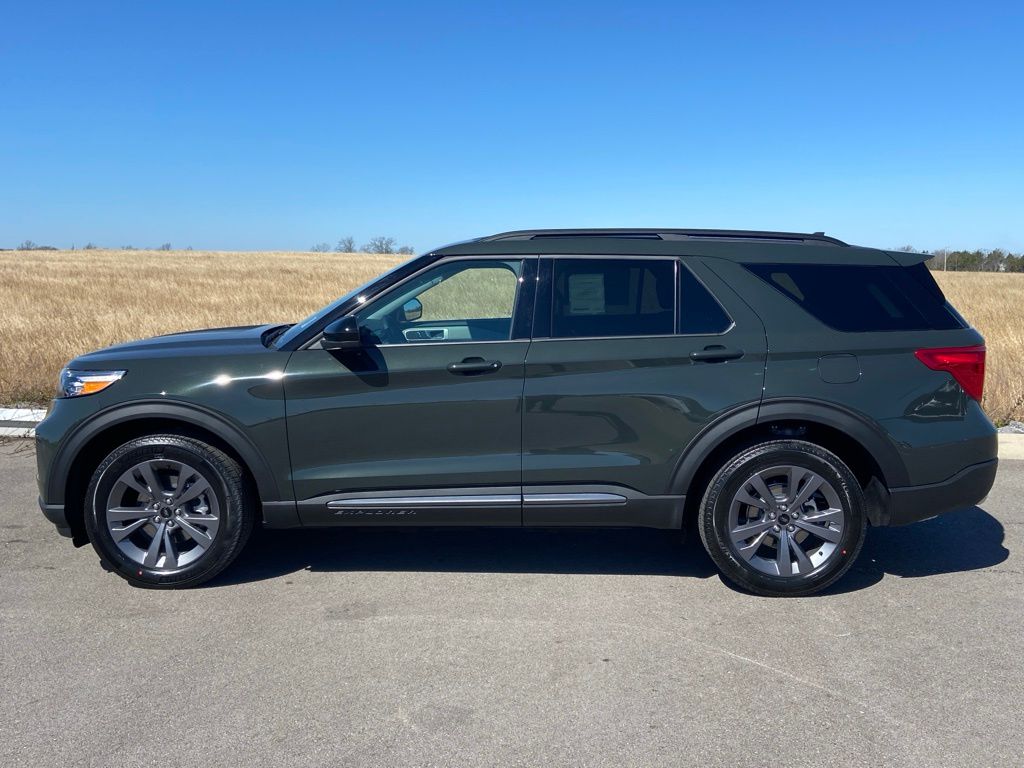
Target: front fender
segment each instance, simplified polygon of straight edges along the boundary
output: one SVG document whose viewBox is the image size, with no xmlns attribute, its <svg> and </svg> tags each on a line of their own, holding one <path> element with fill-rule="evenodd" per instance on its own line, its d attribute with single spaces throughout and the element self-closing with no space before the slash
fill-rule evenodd
<svg viewBox="0 0 1024 768">
<path fill-rule="evenodd" d="M 50 504 L 64 504 L 67 481 L 76 460 L 89 443 L 108 429 L 135 421 L 154 419 L 168 420 L 198 427 L 215 435 L 233 449 L 247 466 L 255 480 L 262 502 L 282 501 L 282 496 L 275 474 L 262 452 L 240 426 L 221 415 L 195 404 L 161 399 L 137 401 L 111 407 L 97 413 L 81 423 L 61 442 L 49 463 L 45 488 L 45 501 Z"/>
</svg>

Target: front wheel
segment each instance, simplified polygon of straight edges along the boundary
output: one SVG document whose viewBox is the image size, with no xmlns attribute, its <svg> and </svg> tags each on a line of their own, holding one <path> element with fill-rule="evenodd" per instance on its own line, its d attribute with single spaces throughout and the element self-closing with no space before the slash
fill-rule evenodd
<svg viewBox="0 0 1024 768">
<path fill-rule="evenodd" d="M 94 472 L 87 494 L 85 521 L 89 539 L 105 565 L 136 586 L 156 588 L 188 587 L 200 584 L 218 574 L 233 561 L 246 542 L 254 525 L 254 513 L 240 464 L 219 449 L 195 439 L 174 435 L 152 435 L 131 440 L 112 451 Z"/>
<path fill-rule="evenodd" d="M 705 548 L 727 578 L 748 591 L 771 596 L 804 596 L 820 591 L 840 578 L 852 564 L 862 546 L 866 530 L 865 502 L 860 485 L 849 468 L 833 453 L 805 440 L 772 441 L 750 447 L 725 463 L 709 484 L 700 508 L 699 529 Z"/>
</svg>

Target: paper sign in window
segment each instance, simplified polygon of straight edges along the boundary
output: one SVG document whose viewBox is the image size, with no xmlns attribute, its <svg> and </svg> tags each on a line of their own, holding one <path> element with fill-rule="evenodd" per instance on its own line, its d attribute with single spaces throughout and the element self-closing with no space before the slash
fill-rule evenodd
<svg viewBox="0 0 1024 768">
<path fill-rule="evenodd" d="M 572 274 L 568 276 L 569 314 L 574 315 L 583 315 L 604 314 L 605 308 L 604 275 L 599 273 L 597 274 Z"/>
</svg>

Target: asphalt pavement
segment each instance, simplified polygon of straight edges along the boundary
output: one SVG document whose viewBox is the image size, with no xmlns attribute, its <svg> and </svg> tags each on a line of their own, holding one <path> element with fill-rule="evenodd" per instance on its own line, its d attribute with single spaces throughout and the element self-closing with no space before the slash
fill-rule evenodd
<svg viewBox="0 0 1024 768">
<path fill-rule="evenodd" d="M 135 589 L 101 568 L 91 548 L 74 549 L 38 513 L 31 446 L 21 441 L 0 448 L 0 765 L 7 766 L 613 766 L 1004 766 L 1024 764 L 1019 715 L 1024 709 L 1024 461 L 1003 462 L 992 494 L 983 505 L 905 528 L 872 530 L 857 564 L 840 583 L 821 596 L 781 601 L 742 594 L 723 583 L 698 543 L 655 531 L 500 530 L 362 530 L 261 532 L 234 566 L 208 586 L 174 593 Z"/>
</svg>

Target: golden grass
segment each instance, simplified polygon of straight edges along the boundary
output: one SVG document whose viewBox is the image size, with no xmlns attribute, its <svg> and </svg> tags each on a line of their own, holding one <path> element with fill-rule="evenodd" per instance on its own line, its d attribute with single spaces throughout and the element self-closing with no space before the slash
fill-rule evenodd
<svg viewBox="0 0 1024 768">
<path fill-rule="evenodd" d="M 934 272 L 935 277 L 949 300 L 972 325 L 980 331 L 985 338 L 987 350 L 985 391 L 983 405 L 989 416 L 998 424 L 1011 420 L 1024 420 L 1024 274 Z"/>
<path fill-rule="evenodd" d="M 142 251 L 95 250 L 66 252 L 0 252 L 0 403 L 45 402 L 53 395 L 59 370 L 71 357 L 118 342 L 189 329 L 270 322 L 294 322 L 408 257 L 357 254 L 269 252 Z"/>
<path fill-rule="evenodd" d="M 267 322 L 293 322 L 406 258 L 398 256 L 291 252 L 119 251 L 95 250 L 67 252 L 0 252 L 0 404 L 43 403 L 51 397 L 61 365 L 76 355 L 118 342 L 187 329 Z M 994 420 L 1024 419 L 1024 274 L 936 273 L 937 278 L 952 302 L 985 336 L 989 350 L 984 408 Z M 439 290 L 438 299 L 454 299 Z"/>
</svg>

